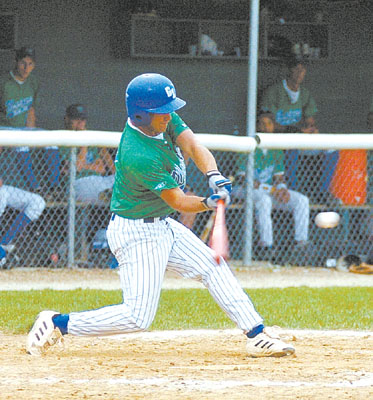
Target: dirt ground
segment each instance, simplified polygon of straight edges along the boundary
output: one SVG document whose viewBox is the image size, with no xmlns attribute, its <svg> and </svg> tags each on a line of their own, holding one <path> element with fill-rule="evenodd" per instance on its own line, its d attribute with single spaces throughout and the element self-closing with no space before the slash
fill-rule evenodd
<svg viewBox="0 0 373 400">
<path fill-rule="evenodd" d="M 283 331 L 296 348 L 296 353 L 292 357 L 255 359 L 247 357 L 245 353 L 245 337 L 239 330 L 145 332 L 106 338 L 94 338 L 65 336 L 65 348 L 52 348 L 44 357 L 35 357 L 25 354 L 26 335 L 7 335 L 0 333 L 0 399 L 165 399 L 267 399 L 364 399 L 373 398 L 373 332 L 333 331 Z M 113 288 L 119 287 L 117 272 L 110 270 L 39 270 L 16 269 L 0 272 L 0 290 L 43 287 L 70 288 L 79 286 Z M 288 271 L 266 268 L 249 271 L 236 271 L 240 281 L 246 288 L 250 282 L 254 287 L 303 285 L 306 280 L 311 286 L 330 285 L 349 285 L 373 286 L 372 276 L 366 276 L 361 280 L 352 274 L 318 269 Z M 172 276 L 166 276 L 165 287 L 182 286 L 184 282 Z"/>
</svg>

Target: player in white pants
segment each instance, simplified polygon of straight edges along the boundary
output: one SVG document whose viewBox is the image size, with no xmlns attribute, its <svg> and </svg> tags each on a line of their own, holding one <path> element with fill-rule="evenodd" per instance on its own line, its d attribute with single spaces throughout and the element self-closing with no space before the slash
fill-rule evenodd
<svg viewBox="0 0 373 400">
<path fill-rule="evenodd" d="M 37 220 L 45 208 L 45 201 L 40 195 L 8 185 L 3 185 L 1 177 L 0 180 L 0 216 L 4 213 L 6 206 L 20 211 L 5 234 L 0 240 L 0 266 L 4 266 L 6 259 L 6 253 L 12 249 L 14 245 L 11 245 L 12 240 L 32 221 Z"/>
<path fill-rule="evenodd" d="M 273 231 L 271 213 L 272 209 L 277 209 L 291 212 L 294 219 L 294 225 L 295 231 L 294 238 L 296 242 L 306 242 L 308 238 L 309 212 L 309 201 L 307 197 L 297 191 L 288 190 L 289 198 L 286 203 L 278 201 L 276 197 L 272 195 L 274 187 L 270 185 L 262 185 L 258 189 L 254 189 L 253 194 L 254 205 L 257 219 L 261 245 L 267 247 L 271 247 L 273 244 Z"/>
<path fill-rule="evenodd" d="M 111 190 L 113 186 L 115 177 L 114 175 L 103 176 L 95 175 L 89 176 L 77 179 L 75 183 L 76 199 L 81 202 L 86 202 L 93 205 L 101 205 L 103 202 L 101 198 L 100 199 L 100 194 L 105 191 Z"/>
<path fill-rule="evenodd" d="M 282 150 L 271 150 L 256 148 L 254 155 L 254 181 L 253 200 L 260 239 L 259 247 L 266 250 L 271 249 L 273 242 L 273 225 L 271 215 L 273 209 L 277 209 L 291 212 L 293 216 L 295 229 L 294 238 L 297 246 L 306 246 L 308 239 L 309 213 L 309 199 L 305 195 L 287 188 L 285 180 L 284 155 Z M 274 120 L 272 114 L 263 112 L 258 115 L 257 127 L 258 132 L 267 133 L 274 133 Z M 246 194 L 243 183 L 234 187 L 232 195 L 235 201 L 244 201 Z M 238 166 L 239 170 L 237 176 L 238 183 L 242 183 L 246 173 L 246 156 L 241 159 Z"/>
<path fill-rule="evenodd" d="M 186 104 L 176 96 L 175 88 L 169 79 L 159 74 L 144 74 L 135 78 L 129 83 L 126 93 L 126 105 L 129 118 L 123 133 L 116 158 L 116 172 L 111 205 L 112 214 L 107 233 L 109 245 L 118 262 L 124 302 L 95 310 L 62 314 L 50 310 L 40 313 L 28 337 L 27 350 L 30 354 L 40 354 L 46 346 L 55 344 L 63 334 L 94 336 L 140 331 L 148 328 L 154 319 L 158 305 L 164 274 L 167 268 L 182 276 L 198 280 L 205 285 L 217 303 L 247 336 L 247 349 L 250 356 L 283 356 L 291 354 L 296 350 L 264 327 L 262 318 L 255 309 L 250 299 L 241 287 L 223 259 L 219 264 L 215 261 L 212 250 L 208 247 L 186 227 L 167 216 L 175 210 L 182 212 L 202 212 L 216 207 L 218 200 L 224 200 L 228 205 L 231 182 L 218 172 L 215 160 L 211 153 L 197 142 L 193 133 L 175 112 Z M 185 180 L 185 165 L 182 152 L 190 156 L 197 166 L 207 177 L 214 194 L 206 198 L 184 194 Z"/>
</svg>

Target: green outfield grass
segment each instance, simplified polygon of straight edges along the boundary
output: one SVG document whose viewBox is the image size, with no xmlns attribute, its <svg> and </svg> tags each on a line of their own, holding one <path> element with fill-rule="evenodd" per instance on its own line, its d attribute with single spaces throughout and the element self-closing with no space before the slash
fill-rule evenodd
<svg viewBox="0 0 373 400">
<path fill-rule="evenodd" d="M 247 291 L 252 299 L 258 311 L 264 318 L 267 325 L 278 325 L 284 328 L 311 329 L 334 329 L 373 330 L 373 287 L 338 287 L 322 288 L 294 287 L 292 288 L 253 289 Z M 64 313 L 89 309 L 98 308 L 105 305 L 121 303 L 121 291 L 85 290 L 78 290 L 58 291 L 54 290 L 6 291 L 0 291 L 0 331 L 8 333 L 24 334 L 29 330 L 38 312 L 47 309 L 57 310 Z M 233 324 L 215 303 L 207 290 L 203 289 L 162 290 L 159 310 L 150 330 L 212 329 L 235 328 Z"/>
</svg>

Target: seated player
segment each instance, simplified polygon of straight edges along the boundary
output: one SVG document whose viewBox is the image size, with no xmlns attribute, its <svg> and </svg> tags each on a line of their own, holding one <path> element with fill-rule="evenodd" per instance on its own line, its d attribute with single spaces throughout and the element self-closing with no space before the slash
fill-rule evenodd
<svg viewBox="0 0 373 400">
<path fill-rule="evenodd" d="M 254 172 L 254 184 L 253 199 L 260 238 L 258 254 L 270 259 L 272 258 L 273 234 L 273 230 L 271 214 L 273 208 L 291 212 L 294 218 L 295 232 L 294 238 L 296 247 L 302 247 L 307 244 L 308 236 L 309 214 L 309 201 L 307 197 L 298 192 L 288 189 L 285 182 L 284 165 L 284 156 L 282 150 L 269 150 L 257 148 L 255 151 Z M 273 133 L 274 129 L 274 121 L 271 113 L 261 113 L 258 118 L 258 132 L 267 133 Z M 236 178 L 243 184 L 234 186 L 232 194 L 233 199 L 240 201 L 244 199 L 244 190 L 243 179 L 245 175 L 246 167 L 246 162 L 243 162 L 239 167 L 238 177 Z"/>
<path fill-rule="evenodd" d="M 12 242 L 16 236 L 18 236 L 26 227 L 29 223 L 38 219 L 42 213 L 45 207 L 45 201 L 40 195 L 23 190 L 12 186 L 4 185 L 2 180 L 0 177 L 0 217 L 4 212 L 6 207 L 10 207 L 20 211 L 9 228 L 0 240 L 0 267 L 4 268 L 7 261 L 6 255 L 14 249 Z"/>
<path fill-rule="evenodd" d="M 111 193 L 114 182 L 115 169 L 113 159 L 106 148 L 88 147 L 81 147 L 78 152 L 77 157 L 77 177 L 75 184 L 76 200 L 95 205 L 102 205 L 106 203 L 110 200 L 110 196 L 105 196 L 107 192 Z M 71 104 L 66 110 L 64 121 L 66 130 L 83 131 L 87 129 L 87 122 L 88 114 L 85 106 L 81 104 Z M 68 153 L 71 149 L 63 149 L 62 153 L 65 165 L 68 158 Z M 62 173 L 66 173 L 66 168 L 64 168 Z"/>
</svg>

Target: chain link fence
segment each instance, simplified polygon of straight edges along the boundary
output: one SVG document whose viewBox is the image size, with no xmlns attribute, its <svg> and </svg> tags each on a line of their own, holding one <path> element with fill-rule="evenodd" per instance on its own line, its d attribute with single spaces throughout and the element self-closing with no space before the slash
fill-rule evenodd
<svg viewBox="0 0 373 400">
<path fill-rule="evenodd" d="M 230 259 L 239 261 L 244 259 L 245 235 L 252 234 L 252 261 L 268 261 L 282 265 L 300 265 L 325 266 L 328 259 L 334 259 L 347 254 L 368 255 L 373 239 L 372 189 L 373 157 L 371 151 L 362 150 L 318 151 L 279 151 L 283 157 L 287 188 L 303 195 L 284 203 L 277 202 L 270 184 L 255 181 L 257 198 L 254 194 L 254 213 L 253 226 L 246 226 L 245 209 L 247 202 L 244 171 L 248 155 L 234 152 L 213 151 L 221 172 L 233 181 L 232 205 L 227 209 L 226 218 L 230 243 Z M 117 264 L 107 245 L 105 232 L 110 216 L 110 189 L 102 190 L 96 202 L 84 202 L 76 200 L 74 193 L 76 187 L 70 183 L 75 173 L 75 165 L 70 163 L 71 148 L 67 148 L 68 157 L 62 157 L 60 148 L 32 148 L 27 152 L 17 148 L 3 147 L 0 154 L 0 176 L 3 182 L 0 194 L 2 216 L 0 230 L 1 240 L 7 253 L 4 268 L 21 267 L 64 267 L 71 264 L 89 268 L 115 268 Z M 207 243 L 211 226 L 212 211 L 199 214 L 172 215 L 188 226 Z M 192 162 L 187 165 L 189 191 L 205 197 L 209 192 L 207 181 Z M 335 229 L 319 229 L 314 222 L 315 215 L 322 210 L 339 212 L 342 221 Z M 110 148 L 109 152 L 114 159 L 116 148 Z M 276 170 L 264 170 L 265 174 L 273 174 Z M 255 157 L 255 169 L 261 158 Z M 268 157 L 268 153 L 263 151 L 261 157 Z M 17 188 L 22 190 L 12 192 L 9 188 Z"/>
</svg>

